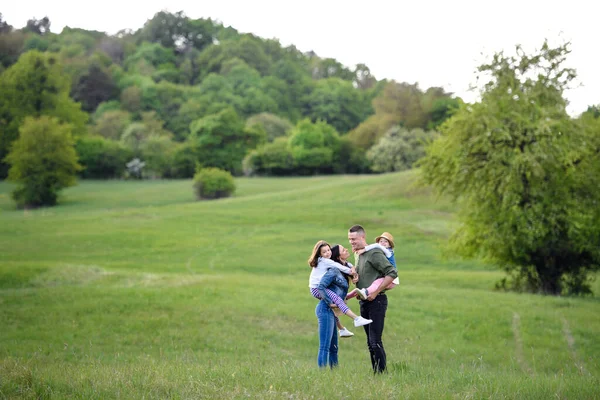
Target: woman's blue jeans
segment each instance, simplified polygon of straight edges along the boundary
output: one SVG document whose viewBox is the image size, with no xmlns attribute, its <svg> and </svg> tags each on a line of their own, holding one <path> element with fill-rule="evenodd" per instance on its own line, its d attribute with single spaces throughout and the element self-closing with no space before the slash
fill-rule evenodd
<svg viewBox="0 0 600 400">
<path fill-rule="evenodd" d="M 319 341 L 318 366 L 322 368 L 328 365 L 332 368 L 338 365 L 338 334 L 333 311 L 325 301 L 320 301 L 315 310 L 318 321 L 319 333 Z"/>
</svg>

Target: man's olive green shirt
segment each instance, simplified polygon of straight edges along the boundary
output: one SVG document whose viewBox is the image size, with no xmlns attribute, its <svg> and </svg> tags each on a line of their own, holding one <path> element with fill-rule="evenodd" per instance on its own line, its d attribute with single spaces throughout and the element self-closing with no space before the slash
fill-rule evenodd
<svg viewBox="0 0 600 400">
<path fill-rule="evenodd" d="M 357 263 L 356 270 L 359 275 L 359 279 L 355 286 L 358 288 L 368 288 L 376 279 L 385 277 L 390 275 L 393 279 L 398 277 L 397 271 L 384 254 L 382 250 L 378 249 L 373 249 L 360 255 Z"/>
</svg>

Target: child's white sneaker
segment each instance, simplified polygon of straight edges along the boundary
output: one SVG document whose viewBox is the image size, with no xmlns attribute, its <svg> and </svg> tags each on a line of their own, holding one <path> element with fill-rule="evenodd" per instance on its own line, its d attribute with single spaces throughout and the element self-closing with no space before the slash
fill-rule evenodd
<svg viewBox="0 0 600 400">
<path fill-rule="evenodd" d="M 357 327 L 367 325 L 373 322 L 371 319 L 366 319 L 361 316 L 358 316 L 358 317 L 354 319 L 354 326 Z"/>
<path fill-rule="evenodd" d="M 339 333 L 340 337 L 345 338 L 354 336 L 354 334 L 350 331 L 345 328 L 345 327 L 341 329 L 340 328 Z"/>
<path fill-rule="evenodd" d="M 368 296 L 368 292 L 367 289 L 356 289 L 357 293 L 357 296 L 362 300 L 366 300 Z"/>
</svg>

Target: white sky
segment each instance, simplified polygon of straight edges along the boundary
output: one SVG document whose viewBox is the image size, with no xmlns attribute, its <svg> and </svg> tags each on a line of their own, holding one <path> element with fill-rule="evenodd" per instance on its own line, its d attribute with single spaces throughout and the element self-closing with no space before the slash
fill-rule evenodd
<svg viewBox="0 0 600 400">
<path fill-rule="evenodd" d="M 121 29 L 138 29 L 159 10 L 183 11 L 191 18 L 213 18 L 242 32 L 251 32 L 263 38 L 278 38 L 283 46 L 293 44 L 303 52 L 312 50 L 322 57 L 332 57 L 349 67 L 365 62 L 377 79 L 389 78 L 400 82 L 419 83 L 421 89 L 439 85 L 471 102 L 476 95 L 468 91 L 469 85 L 475 83 L 475 68 L 495 52 L 502 50 L 511 51 L 517 43 L 531 50 L 541 45 L 545 37 L 554 45 L 570 40 L 572 52 L 567 61 L 578 73 L 578 86 L 565 94 L 570 102 L 569 112 L 574 115 L 584 112 L 588 105 L 600 104 L 600 58 L 597 40 L 600 35 L 600 24 L 596 22 L 600 5 L 594 1 L 518 0 L 491 1 L 487 0 L 425 0 L 405 2 L 400 1 L 312 0 L 295 1 L 277 0 L 176 0 L 114 1 L 33 0 L 5 2 L 0 8 L 3 18 L 18 29 L 30 18 L 50 17 L 52 32 L 59 33 L 65 25 L 114 33 Z"/>
</svg>

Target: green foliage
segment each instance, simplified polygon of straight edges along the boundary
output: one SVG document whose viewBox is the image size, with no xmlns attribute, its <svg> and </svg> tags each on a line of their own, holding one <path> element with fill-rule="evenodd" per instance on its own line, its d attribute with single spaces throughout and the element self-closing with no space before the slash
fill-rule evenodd
<svg viewBox="0 0 600 400">
<path fill-rule="evenodd" d="M 263 112 L 252 116 L 246 120 L 246 127 L 249 128 L 255 126 L 260 126 L 266 133 L 266 137 L 269 142 L 271 142 L 280 137 L 286 137 L 293 127 L 289 120 L 280 117 L 271 113 Z"/>
<path fill-rule="evenodd" d="M 142 109 L 142 90 L 137 86 L 130 86 L 125 89 L 121 92 L 120 102 L 123 109 L 135 115 L 139 113 Z"/>
<path fill-rule="evenodd" d="M 188 48 L 194 48 L 200 50 L 213 43 L 216 27 L 210 19 L 206 20 L 202 19 L 193 20 L 189 18 L 181 11 L 174 13 L 170 13 L 166 11 L 161 11 L 155 14 L 153 18 L 148 20 L 140 32 L 140 38 L 151 42 L 158 43 L 167 48 L 178 50 L 184 50 Z"/>
<path fill-rule="evenodd" d="M 115 140 L 119 140 L 124 131 L 131 123 L 131 116 L 128 112 L 117 109 L 113 110 L 103 111 L 99 116 L 94 118 L 95 121 L 91 128 L 92 132 L 107 139 Z"/>
<path fill-rule="evenodd" d="M 267 143 L 248 153 L 243 162 L 244 175 L 270 175 L 274 176 L 297 175 L 307 175 L 321 173 L 361 173 L 369 171 L 368 163 L 362 150 L 356 147 L 351 141 L 344 137 L 340 138 L 335 129 L 322 120 L 314 123 L 306 119 L 299 122 L 290 132 L 289 136 L 280 136 L 273 141 Z"/>
<path fill-rule="evenodd" d="M 317 82 L 316 87 L 306 99 L 306 106 L 305 115 L 309 116 L 313 121 L 319 120 L 323 120 L 334 127 L 339 132 L 346 133 L 357 126 L 361 122 L 372 112 L 368 99 L 363 92 L 355 89 L 351 81 L 345 81 L 339 78 L 327 78 Z"/>
<path fill-rule="evenodd" d="M 119 94 L 118 88 L 114 82 L 112 77 L 106 69 L 97 63 L 92 63 L 86 72 L 79 77 L 75 83 L 71 91 L 72 98 L 82 104 L 82 109 L 87 112 L 92 112 L 97 108 L 100 103 L 112 100 L 118 98 Z"/>
<path fill-rule="evenodd" d="M 95 122 L 96 121 L 100 119 L 104 113 L 111 111 L 117 111 L 121 109 L 121 105 L 120 101 L 115 100 L 111 100 L 106 102 L 100 103 L 93 114 L 91 114 L 91 120 Z"/>
<path fill-rule="evenodd" d="M 140 144 L 141 159 L 146 163 L 144 171 L 144 175 L 147 177 L 156 178 L 161 178 L 169 175 L 172 155 L 175 149 L 175 145 L 168 135 L 152 134 Z"/>
<path fill-rule="evenodd" d="M 189 142 L 175 144 L 172 155 L 170 166 L 168 173 L 165 177 L 174 178 L 192 178 L 195 173 L 198 158 L 193 145 Z"/>
<path fill-rule="evenodd" d="M 587 115 L 589 115 L 593 117 L 594 118 L 600 118 L 600 107 L 599 105 L 595 105 L 593 106 L 589 106 L 584 114 L 584 116 Z"/>
<path fill-rule="evenodd" d="M 150 75 L 158 68 L 162 65 L 170 65 L 174 64 L 176 60 L 174 51 L 170 48 L 164 47 L 157 43 L 152 43 L 144 42 L 137 47 L 135 53 L 126 58 L 124 62 L 125 67 L 129 72 L 138 73 L 146 75 Z"/>
<path fill-rule="evenodd" d="M 197 61 L 198 66 L 203 78 L 212 73 L 219 73 L 223 68 L 223 64 L 235 58 L 244 61 L 247 65 L 256 70 L 262 75 L 266 75 L 269 72 L 271 61 L 262 48 L 260 44 L 260 40 L 249 35 L 245 35 L 234 40 L 226 40 L 217 44 L 213 44 L 199 54 Z"/>
<path fill-rule="evenodd" d="M 394 126 L 399 125 L 410 130 L 415 128 L 432 129 L 440 124 L 452 114 L 452 110 L 456 107 L 456 102 L 441 88 L 430 88 L 423 92 L 417 84 L 399 83 L 392 81 L 386 83 L 381 92 L 373 100 L 375 113 L 350 132 L 349 137 L 357 146 L 366 150 L 373 146 L 388 130 Z"/>
<path fill-rule="evenodd" d="M 191 19 L 182 12 L 159 11 L 137 31 L 123 30 L 114 35 L 76 28 L 65 27 L 60 34 L 50 33 L 50 19 L 31 19 L 24 30 L 15 30 L 5 23 L 0 39 L 0 72 L 11 66 L 24 51 L 32 54 L 47 50 L 48 64 L 61 60 L 61 79 L 67 84 L 63 89 L 34 87 L 41 82 L 55 82 L 56 78 L 27 80 L 26 74 L 14 72 L 31 70 L 23 60 L 9 75 L 20 75 L 13 82 L 35 90 L 22 92 L 18 101 L 0 84 L 5 99 L 0 100 L 0 159 L 6 155 L 9 143 L 17 137 L 18 127 L 25 115 L 51 115 L 72 124 L 74 136 L 81 137 L 85 131 L 85 113 L 72 110 L 50 113 L 32 113 L 26 108 L 36 103 L 34 94 L 50 94 L 64 91 L 81 104 L 82 110 L 92 115 L 95 132 L 113 140 L 126 131 L 116 113 L 99 120 L 107 110 L 129 112 L 132 121 L 139 122 L 143 112 L 154 111 L 177 143 L 190 140 L 192 122 L 232 108 L 243 121 L 259 114 L 290 121 L 264 122 L 262 129 L 251 120 L 246 129 L 251 145 L 241 142 L 239 151 L 235 150 L 235 174 L 242 172 L 241 161 L 252 147 L 261 142 L 264 132 L 270 142 L 291 130 L 289 126 L 305 118 L 325 121 L 343 135 L 351 130 L 352 143 L 347 143 L 344 155 L 337 149 L 295 148 L 290 150 L 303 170 L 298 174 L 368 170 L 366 158 L 355 148 L 368 149 L 391 127 L 413 119 L 427 126 L 435 126 L 449 116 L 450 102 L 444 100 L 450 97 L 435 88 L 423 92 L 415 85 L 387 83 L 376 79 L 364 63 L 349 69 L 333 58 L 321 58 L 313 52 L 302 52 L 293 45 L 283 47 L 277 39 L 264 39 L 251 34 L 245 34 L 210 19 Z M 199 147 L 190 145 L 181 168 L 170 168 L 162 176 L 170 176 L 176 169 L 190 173 L 188 158 Z M 132 126 L 127 138 L 140 137 L 142 125 Z M 0 178 L 7 175 L 7 166 L 0 163 Z M 129 140 L 129 145 L 141 156 L 135 140 Z M 25 110 L 14 124 L 12 113 L 18 114 Z M 378 112 L 367 121 L 365 130 L 363 124 L 376 108 Z M 285 161 L 281 170 L 288 170 Z"/>
<path fill-rule="evenodd" d="M 254 150 L 250 151 L 243 161 L 243 168 L 244 174 L 248 176 L 253 175 L 261 175 L 280 176 L 291 175 L 295 172 L 294 165 L 294 159 L 291 151 L 288 145 L 288 139 L 285 137 L 280 137 L 271 142 L 267 143 Z"/>
<path fill-rule="evenodd" d="M 38 118 L 26 117 L 20 129 L 19 138 L 12 144 L 10 153 L 4 160 L 11 165 L 8 177 L 10 181 L 17 182 L 17 186 L 12 195 L 18 207 L 31 208 L 42 206 L 51 206 L 56 204 L 59 191 L 66 187 L 75 185 L 76 181 L 75 174 L 81 167 L 77 162 L 77 155 L 74 148 L 70 125 L 60 123 L 58 119 L 42 116 Z"/>
<path fill-rule="evenodd" d="M 24 44 L 24 52 L 32 50 L 37 50 L 41 52 L 44 52 L 48 50 L 50 43 L 46 38 L 39 36 L 35 35 L 29 37 Z"/>
<path fill-rule="evenodd" d="M 336 173 L 346 173 L 355 174 L 372 172 L 371 171 L 370 163 L 366 156 L 365 151 L 355 145 L 347 136 L 342 136 L 340 139 L 337 152 L 333 156 L 333 171 Z"/>
<path fill-rule="evenodd" d="M 14 31 L 0 34 L 0 66 L 7 68 L 16 62 L 24 50 L 24 44 L 28 37 L 28 35 L 21 31 Z"/>
<path fill-rule="evenodd" d="M 54 55 L 41 53 L 37 51 L 31 51 L 22 55 L 17 63 L 13 65 L 0 75 L 0 119 L 2 126 L 0 133 L 0 160 L 6 156 L 9 146 L 18 136 L 19 128 L 27 116 L 38 117 L 45 115 L 58 118 L 61 123 L 69 123 L 72 127 L 72 132 L 75 137 L 79 137 L 85 133 L 86 129 L 87 114 L 80 110 L 80 105 L 69 98 L 69 79 L 62 74 L 62 67 Z M 0 177 L 5 177 L 8 168 L 6 164 L 0 162 Z"/>
<path fill-rule="evenodd" d="M 367 152 L 367 159 L 370 161 L 372 170 L 378 172 L 391 172 L 400 171 L 412 168 L 414 163 L 425 155 L 425 145 L 435 138 L 435 132 L 429 131 L 425 131 L 419 128 L 411 130 L 406 129 L 399 126 L 394 126 Z"/>
<path fill-rule="evenodd" d="M 422 164 L 424 181 L 434 186 L 439 192 L 449 194 L 459 202 L 462 225 L 451 238 L 451 250 L 465 256 L 482 256 L 514 275 L 517 288 L 550 294 L 585 294 L 589 289 L 588 274 L 600 268 L 600 195 L 599 186 L 600 168 L 597 155 L 599 151 L 597 131 L 584 129 L 567 115 L 563 91 L 575 76 L 574 71 L 561 66 L 569 52 L 567 45 L 552 48 L 546 43 L 534 55 L 527 55 L 517 46 L 517 56 L 495 55 L 489 64 L 483 65 L 478 70 L 491 77 L 482 92 L 482 102 L 463 107 L 441 127 L 442 136 L 432 144 Z"/>
<path fill-rule="evenodd" d="M 79 162 L 83 167 L 80 173 L 81 177 L 87 179 L 109 179 L 122 177 L 124 172 L 126 163 L 132 159 L 133 155 L 132 151 L 120 143 L 98 136 L 86 136 L 76 141 L 75 148 L 79 158 Z"/>
<path fill-rule="evenodd" d="M 233 174 L 240 174 L 242 170 L 242 161 L 248 150 L 256 147 L 261 142 L 261 137 L 257 131 L 245 129 L 243 123 L 233 109 L 227 108 L 217 114 L 207 116 L 191 123 L 191 134 L 189 140 L 195 148 L 199 164 L 203 167 L 214 167 L 225 170 Z"/>
<path fill-rule="evenodd" d="M 121 142 L 133 152 L 134 156 L 138 157 L 142 157 L 142 150 L 146 141 L 153 136 L 158 137 L 165 137 L 169 138 L 173 135 L 168 131 L 164 129 L 162 120 L 156 118 L 156 113 L 152 112 L 142 113 L 142 121 L 137 121 L 130 124 L 124 131 L 120 138 Z"/>
<path fill-rule="evenodd" d="M 355 77 L 354 73 L 344 66 L 338 61 L 332 58 L 328 58 L 322 59 L 318 57 L 312 57 L 311 64 L 312 77 L 317 80 L 331 78 L 339 78 L 348 81 L 352 81 Z"/>
<path fill-rule="evenodd" d="M 185 100 L 186 91 L 184 86 L 171 83 L 164 81 L 143 87 L 141 94 L 141 109 L 145 111 L 150 111 L 155 112 L 160 120 L 164 121 L 167 130 L 172 131 L 177 127 L 173 123 L 173 118 L 177 113 L 182 104 Z M 178 132 L 178 136 L 182 136 L 186 133 Z"/>
<path fill-rule="evenodd" d="M 306 118 L 298 123 L 291 133 L 289 140 L 289 145 L 294 161 L 297 173 L 304 175 L 318 173 L 331 173 L 333 169 L 332 163 L 334 154 L 338 151 L 339 141 L 339 136 L 335 128 L 323 121 L 317 121 L 315 124 Z"/>
<path fill-rule="evenodd" d="M 234 180 L 231 174 L 227 171 L 216 168 L 199 168 L 194 176 L 194 187 L 196 195 L 199 200 L 207 199 L 216 199 L 229 197 L 234 193 L 236 188 Z"/>
</svg>

